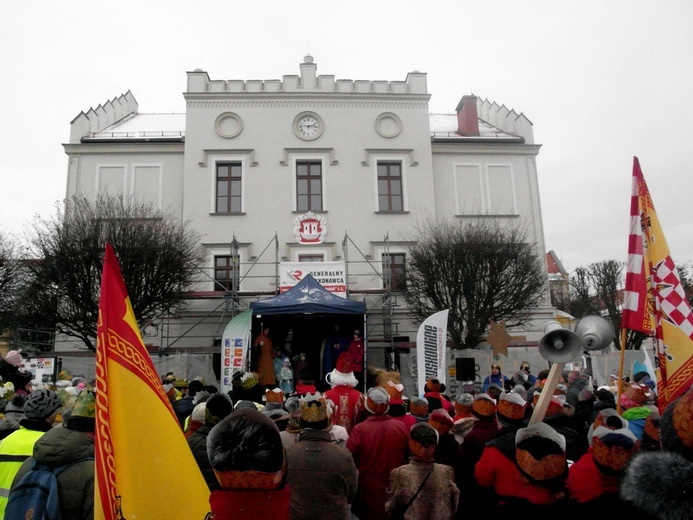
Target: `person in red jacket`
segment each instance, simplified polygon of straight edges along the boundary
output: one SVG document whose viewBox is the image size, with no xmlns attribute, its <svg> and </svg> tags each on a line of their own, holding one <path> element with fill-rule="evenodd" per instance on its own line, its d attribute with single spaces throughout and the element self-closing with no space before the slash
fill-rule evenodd
<svg viewBox="0 0 693 520">
<path fill-rule="evenodd" d="M 346 447 L 351 452 L 359 473 L 357 494 L 352 506 L 352 512 L 361 520 L 382 520 L 387 517 L 385 507 L 387 495 L 386 490 L 391 470 L 406 463 L 409 453 L 409 432 L 402 422 L 387 415 L 389 404 L 389 396 L 383 387 L 373 387 L 368 391 L 366 399 L 366 410 L 372 414 L 362 422 L 356 424 L 347 441 Z"/>
<path fill-rule="evenodd" d="M 358 381 L 358 388 L 363 390 L 364 380 L 364 366 L 365 348 L 364 341 L 359 330 L 358 329 L 353 331 L 353 338 L 349 344 L 347 350 L 352 359 L 353 365 L 353 372 Z"/>
</svg>

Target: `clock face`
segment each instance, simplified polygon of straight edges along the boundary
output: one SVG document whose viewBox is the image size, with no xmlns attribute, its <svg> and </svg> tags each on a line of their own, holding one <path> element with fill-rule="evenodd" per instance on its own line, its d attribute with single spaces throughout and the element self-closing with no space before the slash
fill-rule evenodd
<svg viewBox="0 0 693 520">
<path fill-rule="evenodd" d="M 311 137 L 317 134 L 319 127 L 319 123 L 315 117 L 309 116 L 305 116 L 299 120 L 298 124 L 298 128 L 301 133 L 306 136 Z"/>
<path fill-rule="evenodd" d="M 324 129 L 322 121 L 320 117 L 312 113 L 307 113 L 303 113 L 298 115 L 294 121 L 294 133 L 300 138 L 304 140 L 313 140 L 319 138 Z"/>
</svg>

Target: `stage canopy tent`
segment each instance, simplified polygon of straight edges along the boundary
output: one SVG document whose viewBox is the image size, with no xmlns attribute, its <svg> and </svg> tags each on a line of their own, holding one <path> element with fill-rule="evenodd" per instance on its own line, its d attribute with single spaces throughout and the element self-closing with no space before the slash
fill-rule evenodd
<svg viewBox="0 0 693 520">
<path fill-rule="evenodd" d="M 307 274 L 296 286 L 281 294 L 263 301 L 252 302 L 250 306 L 254 316 L 269 315 L 302 314 L 366 314 L 366 302 L 352 301 L 333 294 L 320 285 L 311 274 Z"/>
</svg>

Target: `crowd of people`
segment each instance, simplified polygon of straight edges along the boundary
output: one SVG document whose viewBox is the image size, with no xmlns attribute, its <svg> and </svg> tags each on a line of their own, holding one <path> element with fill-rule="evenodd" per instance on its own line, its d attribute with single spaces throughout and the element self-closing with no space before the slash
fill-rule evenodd
<svg viewBox="0 0 693 520">
<path fill-rule="evenodd" d="M 510 514 L 558 514 L 562 519 L 587 517 L 693 519 L 693 419 L 693 389 L 670 404 L 660 416 L 655 388 L 649 374 L 636 373 L 631 380 L 613 380 L 611 386 L 593 387 L 588 372 L 566 370 L 551 396 L 545 415 L 537 420 L 532 415 L 548 379 L 548 369 L 530 377 L 529 365 L 523 362 L 521 373 L 489 384 L 485 391 L 449 396 L 440 380 L 428 379 L 421 395 L 406 397 L 399 373 L 370 368 L 365 375 L 366 391 L 362 392 L 352 355 L 342 350 L 326 378 L 330 388 L 322 392 L 313 387 L 283 387 L 276 376 L 271 384 L 256 372 L 238 372 L 231 391 L 225 393 L 197 378 L 187 381 L 169 372 L 161 380 L 191 451 L 210 490 L 209 505 L 216 520 L 244 518 L 301 519 L 455 519 L 477 514 L 505 517 Z M 0 433 L 0 519 L 18 483 L 34 461 L 65 469 L 58 477 L 62 518 L 94 518 L 94 383 L 72 378 L 53 389 L 41 388 L 6 395 Z"/>
</svg>

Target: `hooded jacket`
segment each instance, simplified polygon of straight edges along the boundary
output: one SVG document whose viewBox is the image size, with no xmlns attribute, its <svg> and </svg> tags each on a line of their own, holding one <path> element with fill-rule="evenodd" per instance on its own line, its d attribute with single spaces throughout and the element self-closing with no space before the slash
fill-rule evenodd
<svg viewBox="0 0 693 520">
<path fill-rule="evenodd" d="M 65 428 L 57 427 L 50 430 L 37 440 L 34 446 L 34 458 L 27 459 L 20 468 L 12 484 L 12 490 L 17 485 L 22 476 L 30 470 L 34 460 L 53 468 L 57 468 L 67 464 L 72 464 L 57 476 L 57 481 L 61 514 L 63 519 L 80 520 L 89 520 L 94 518 L 94 485 L 95 463 L 93 459 L 94 455 L 94 442 L 87 434 Z M 90 457 L 90 460 L 78 460 Z"/>
</svg>

